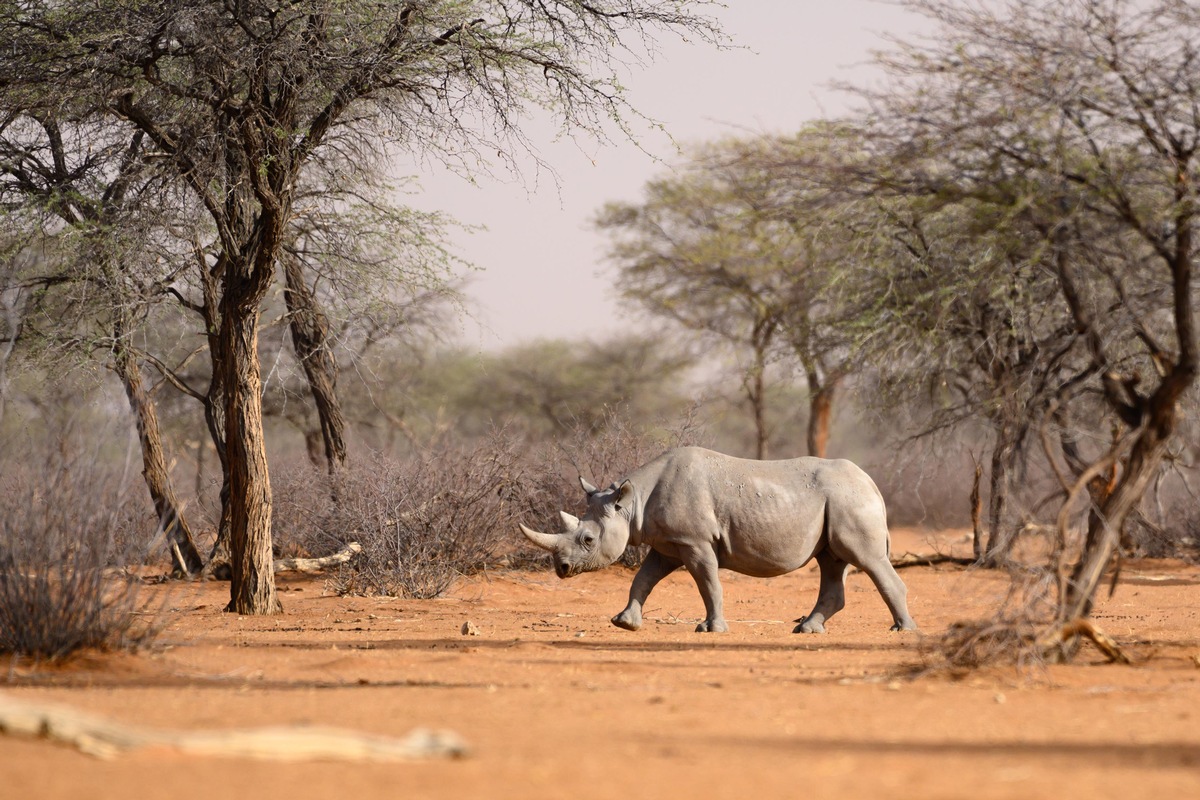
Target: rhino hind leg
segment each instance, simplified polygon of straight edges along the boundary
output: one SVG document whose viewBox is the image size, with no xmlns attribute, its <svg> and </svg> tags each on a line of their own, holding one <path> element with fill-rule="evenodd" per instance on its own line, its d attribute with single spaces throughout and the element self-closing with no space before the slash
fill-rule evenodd
<svg viewBox="0 0 1200 800">
<path fill-rule="evenodd" d="M 808 615 L 797 620 L 800 624 L 794 628 L 793 633 L 825 633 L 824 623 L 845 606 L 845 590 L 844 581 L 848 563 L 835 555 L 827 546 L 816 557 L 820 571 L 820 586 L 816 603 Z"/>
<path fill-rule="evenodd" d="M 910 616 L 907 605 L 907 588 L 892 565 L 889 558 L 879 558 L 859 565 L 861 569 L 869 575 L 890 611 L 894 621 L 891 630 L 896 631 L 917 630 L 916 624 Z"/>
<path fill-rule="evenodd" d="M 891 563 L 889 555 L 889 537 L 885 521 L 860 518 L 839 519 L 840 525 L 830 524 L 831 529 L 839 532 L 837 536 L 831 537 L 830 548 L 836 551 L 837 557 L 859 568 L 869 576 L 885 602 L 893 618 L 892 631 L 916 630 L 917 626 L 909 614 L 907 603 L 907 588 Z"/>
<path fill-rule="evenodd" d="M 628 604 L 622 612 L 611 619 L 612 624 L 623 629 L 633 631 L 640 629 L 642 622 L 642 607 L 653 588 L 666 576 L 680 567 L 682 562 L 667 557 L 656 550 L 651 550 L 636 574 L 630 589 Z"/>
</svg>

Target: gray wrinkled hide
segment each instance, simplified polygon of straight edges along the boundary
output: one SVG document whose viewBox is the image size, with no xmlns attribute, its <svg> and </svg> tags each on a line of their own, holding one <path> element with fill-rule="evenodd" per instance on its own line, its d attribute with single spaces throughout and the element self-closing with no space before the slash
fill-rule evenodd
<svg viewBox="0 0 1200 800">
<path fill-rule="evenodd" d="M 619 558 L 627 544 L 646 544 L 652 548 L 633 581 L 627 607 L 611 621 L 619 627 L 636 631 L 642 624 L 642 605 L 659 580 L 682 566 L 694 577 L 705 604 L 706 618 L 697 631 L 726 631 L 718 567 L 761 578 L 786 574 L 816 558 L 820 568 L 820 587 L 816 604 L 794 632 L 824 632 L 824 623 L 844 606 L 844 577 L 849 564 L 869 574 L 892 614 L 894 630 L 916 629 L 907 609 L 905 586 L 889 562 L 889 533 L 883 499 L 871 478 L 850 461 L 809 458 L 760 462 L 736 458 L 700 448 L 671 449 L 607 489 L 597 489 L 581 479 L 588 496 L 588 511 L 580 520 L 564 513 L 565 534 L 551 535 L 520 527 L 530 540 L 553 553 L 556 572 L 563 578 L 607 566 Z"/>
</svg>

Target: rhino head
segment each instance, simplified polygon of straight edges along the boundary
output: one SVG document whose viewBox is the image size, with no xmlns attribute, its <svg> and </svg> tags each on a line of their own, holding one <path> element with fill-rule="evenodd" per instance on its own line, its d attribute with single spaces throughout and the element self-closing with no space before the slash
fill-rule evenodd
<svg viewBox="0 0 1200 800">
<path fill-rule="evenodd" d="M 546 534 L 531 529 L 522 524 L 520 530 L 533 544 L 552 553 L 556 573 L 563 578 L 606 567 L 621 557 L 630 539 L 631 525 L 635 524 L 638 508 L 636 492 L 629 480 L 602 490 L 596 488 L 581 477 L 580 482 L 587 494 L 588 509 L 582 520 L 564 511 L 559 513 L 566 530 L 560 534 Z"/>
</svg>

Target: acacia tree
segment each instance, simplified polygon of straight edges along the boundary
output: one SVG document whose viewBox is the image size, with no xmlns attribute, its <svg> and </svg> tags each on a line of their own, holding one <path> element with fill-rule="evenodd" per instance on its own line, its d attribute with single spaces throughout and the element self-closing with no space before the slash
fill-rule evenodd
<svg viewBox="0 0 1200 800">
<path fill-rule="evenodd" d="M 741 385 L 755 422 L 755 458 L 767 458 L 768 429 L 766 369 L 776 353 L 784 309 L 781 266 L 791 260 L 786 228 L 763 214 L 763 198 L 756 177 L 728 167 L 722 171 L 701 154 L 675 178 L 655 180 L 645 187 L 646 200 L 639 204 L 609 204 L 596 216 L 596 227 L 614 233 L 608 256 L 619 268 L 618 286 L 624 298 L 684 328 L 709 334 L 748 355 L 748 363 L 742 368 Z"/>
<path fill-rule="evenodd" d="M 1103 398 L 1108 417 L 1123 427 L 1114 445 L 1067 481 L 1057 527 L 1064 538 L 1078 500 L 1097 476 L 1119 465 L 1108 491 L 1094 494 L 1082 554 L 1063 576 L 1058 617 L 1064 631 L 1089 614 L 1103 574 L 1115 555 L 1123 526 L 1157 472 L 1179 425 L 1179 406 L 1197 379 L 1194 270 L 1200 133 L 1200 62 L 1200 9 L 1178 0 L 1135 3 L 1122 0 L 1015 0 L 1002 7 L 913 1 L 908 4 L 938 21 L 941 31 L 928 44 L 903 51 L 888 64 L 900 82 L 875 100 L 881 132 L 897 144 L 896 157 L 942 152 L 944 168 L 938 173 L 920 170 L 906 176 L 912 185 L 986 197 L 990 188 L 979 180 L 1000 164 L 1020 178 L 1026 190 L 1010 204 L 1037 236 L 1080 344 L 1081 364 L 1053 393 L 1052 408 L 1065 408 L 1091 393 Z"/>
<path fill-rule="evenodd" d="M 880 383 L 879 402 L 912 405 L 913 395 L 927 394 L 932 400 L 928 421 L 912 438 L 950 434 L 983 422 L 990 432 L 987 531 L 976 529 L 975 556 L 982 565 L 999 566 L 1007 562 L 1015 540 L 1016 527 L 1009 518 L 1010 492 L 1023 473 L 1039 433 L 1038 416 L 1030 410 L 1046 406 L 1065 378 L 1073 374 L 1077 336 L 1059 296 L 1037 234 L 1014 218 L 998 196 L 1004 189 L 1004 179 L 995 175 L 993 202 L 939 196 L 880 200 L 880 218 L 873 232 L 879 243 L 877 255 L 855 283 L 872 301 L 861 321 L 877 331 L 862 345 L 863 359 L 872 362 Z"/>
<path fill-rule="evenodd" d="M 56 263 L 42 263 L 44 274 L 24 278 L 57 287 L 53 293 L 39 292 L 35 307 L 51 306 L 52 328 L 39 333 L 73 350 L 101 350 L 123 385 L 138 432 L 144 477 L 175 571 L 184 575 L 198 575 L 203 565 L 168 469 L 157 409 L 147 389 L 135 340 L 137 323 L 150 305 L 163 296 L 173 276 L 160 268 L 151 241 L 158 227 L 146 228 L 153 216 L 142 212 L 150 204 L 156 209 L 155 224 L 162 225 L 163 186 L 159 175 L 142 161 L 142 133 L 110 126 L 106 130 L 80 121 L 40 96 L 22 106 L 20 97 L 5 93 L 6 120 L 0 127 L 0 198 L 8 224 L 33 239 L 58 239 Z"/>
<path fill-rule="evenodd" d="M 837 323 L 843 302 L 840 279 L 851 267 L 855 254 L 846 237 L 850 219 L 838 220 L 852 207 L 850 193 L 836 194 L 834 154 L 850 142 L 833 126 L 815 126 L 795 136 L 726 141 L 698 150 L 678 176 L 649 183 L 643 204 L 609 204 L 597 218 L 597 227 L 615 234 L 610 256 L 620 269 L 619 283 L 623 296 L 684 328 L 708 333 L 748 354 L 741 382 L 755 421 L 757 458 L 766 458 L 768 436 L 766 371 L 770 362 L 790 356 L 800 364 L 809 389 L 808 454 L 825 456 L 835 392 L 850 369 L 850 345 Z"/>
<path fill-rule="evenodd" d="M 846 279 L 862 272 L 873 255 L 876 208 L 870 194 L 870 183 L 862 179 L 862 162 L 867 158 L 860 130 L 840 121 L 822 121 L 810 124 L 794 135 L 760 137 L 730 142 L 709 159 L 710 169 L 738 171 L 753 187 L 759 212 L 786 230 L 787 252 L 780 257 L 780 335 L 803 372 L 808 392 L 809 410 L 807 442 L 809 456 L 826 457 L 835 400 L 843 383 L 856 370 L 858 327 L 868 307 L 855 283 Z"/>
<path fill-rule="evenodd" d="M 300 194 L 303 211 L 296 215 L 283 257 L 284 295 L 292 349 L 303 371 L 315 414 L 327 470 L 332 474 L 344 465 L 347 455 L 345 436 L 348 421 L 336 388 L 340 355 L 358 363 L 367 351 L 382 342 L 421 339 L 441 322 L 438 316 L 458 301 L 458 292 L 449 276 L 458 263 L 449 252 L 447 237 L 453 225 L 446 216 L 397 206 L 390 198 L 398 189 L 382 179 L 384 168 L 365 153 L 338 153 L 331 163 L 321 160 L 319 181 L 309 177 Z M 306 438 L 312 443 L 317 438 L 306 431 Z"/>
<path fill-rule="evenodd" d="M 342 362 L 350 363 L 356 373 L 349 376 L 372 398 L 378 390 L 378 380 L 366 359 L 369 352 L 382 346 L 410 351 L 435 333 L 461 300 L 451 275 L 456 264 L 445 241 L 452 223 L 443 215 L 394 206 L 387 196 L 391 187 L 380 183 L 379 174 L 359 171 L 360 177 L 347 185 L 324 183 L 304 189 L 304 213 L 297 216 L 284 256 L 284 304 L 292 350 L 303 377 L 303 389 L 287 370 L 276 369 L 277 381 L 267 387 L 268 412 L 281 415 L 302 430 L 310 460 L 320 462 L 334 475 L 346 461 L 345 430 L 355 421 L 354 410 L 347 411 L 335 387 Z M 281 348 L 282 342 L 266 342 L 267 349 Z M 368 407 L 359 404 L 356 412 L 370 414 Z"/>
<path fill-rule="evenodd" d="M 683 393 L 675 389 L 682 373 L 693 364 L 687 355 L 666 350 L 659 339 L 628 335 L 601 342 L 540 341 L 518 346 L 495 355 L 481 368 L 481 380 L 463 400 L 466 412 L 489 417 L 492 424 L 501 419 L 521 420 L 530 428 L 555 437 L 580 433 L 599 435 L 624 416 L 648 420 L 672 415 L 683 405 Z"/>
<path fill-rule="evenodd" d="M 213 353 L 223 384 L 226 471 L 228 475 L 232 580 L 230 611 L 260 614 L 279 610 L 271 566 L 271 493 L 262 431 L 260 370 L 257 343 L 261 304 L 273 282 L 302 173 L 318 152 L 344 141 L 386 141 L 453 154 L 499 143 L 501 151 L 520 142 L 521 111 L 530 104 L 543 105 L 569 125 L 602 130 L 608 119 L 625 111 L 617 79 L 608 70 L 625 35 L 649 35 L 653 30 L 680 29 L 711 35 L 714 28 L 678 3 L 621 1 L 561 4 L 550 10 L 538 2 L 385 2 L 362 7 L 317 0 L 282 6 L 264 2 L 83 3 L 68 2 L 8 4 L 0 18 L 0 32 L 7 43 L 0 58 L 0 72 L 30 87 L 49 86 L 143 132 L 155 152 L 204 207 L 221 249 L 211 271 L 218 282 L 220 321 Z"/>
</svg>

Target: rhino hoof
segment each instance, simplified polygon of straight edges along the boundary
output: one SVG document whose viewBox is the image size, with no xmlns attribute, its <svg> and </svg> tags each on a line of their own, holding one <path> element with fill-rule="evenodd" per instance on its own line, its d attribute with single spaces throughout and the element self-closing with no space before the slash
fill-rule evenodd
<svg viewBox="0 0 1200 800">
<path fill-rule="evenodd" d="M 826 633 L 825 629 L 823 625 L 820 621 L 801 618 L 798 625 L 793 629 L 793 633 Z"/>
<path fill-rule="evenodd" d="M 611 622 L 616 627 L 631 631 L 636 631 L 640 629 L 641 625 L 641 621 L 628 618 L 623 614 L 612 617 Z"/>
<path fill-rule="evenodd" d="M 704 632 L 721 633 L 728 632 L 728 625 L 722 620 L 706 620 L 697 625 L 696 632 Z"/>
</svg>

